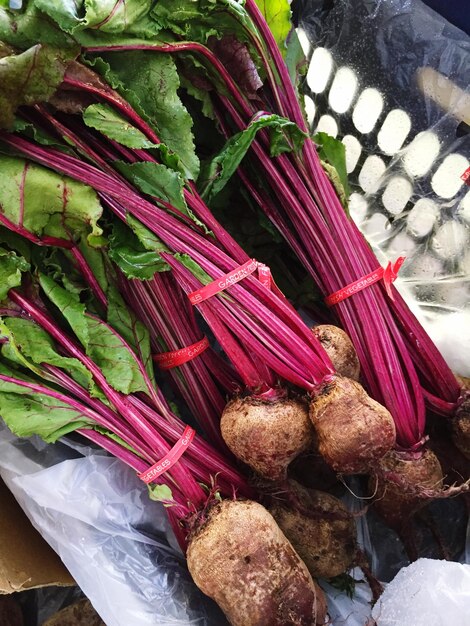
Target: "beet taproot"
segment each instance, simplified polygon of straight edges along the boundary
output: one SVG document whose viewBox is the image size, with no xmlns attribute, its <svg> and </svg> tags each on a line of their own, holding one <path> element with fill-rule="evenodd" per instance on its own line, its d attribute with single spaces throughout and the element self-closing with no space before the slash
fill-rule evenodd
<svg viewBox="0 0 470 626">
<path fill-rule="evenodd" d="M 360 364 L 359 359 L 353 344 L 346 332 L 340 328 L 333 325 L 325 324 L 316 326 L 312 330 L 314 334 L 320 342 L 330 358 L 337 373 L 342 376 L 358 381 L 360 373 Z"/>
<path fill-rule="evenodd" d="M 439 491 L 443 485 L 443 475 L 441 466 L 437 457 L 431 449 L 427 448 L 418 453 L 412 452 L 391 451 L 380 461 L 378 473 L 375 480 L 371 478 L 370 482 L 371 488 L 376 491 L 376 498 L 373 506 L 389 526 L 399 531 L 407 525 L 411 517 L 421 508 L 431 501 L 431 494 Z"/>
<path fill-rule="evenodd" d="M 443 488 L 443 475 L 441 466 L 437 457 L 428 447 L 418 452 L 391 451 L 380 462 L 377 467 L 377 473 L 370 478 L 370 490 L 375 493 L 374 508 L 388 526 L 396 531 L 404 546 L 410 561 L 416 560 L 419 555 L 417 539 L 413 521 L 414 516 L 436 497 L 444 497 L 446 492 Z"/>
<path fill-rule="evenodd" d="M 310 405 L 310 417 L 316 432 L 319 451 L 328 464 L 337 472 L 348 474 L 365 473 L 394 446 L 396 433 L 394 421 L 387 409 L 369 397 L 360 384 L 348 378 L 337 376 L 330 381 L 322 385 L 321 389 L 312 397 Z"/>
<path fill-rule="evenodd" d="M 326 623 L 326 604 L 322 592 L 314 582 L 306 567 L 269 512 L 261 505 L 252 501 L 232 501 L 224 500 L 211 508 L 206 518 L 193 533 L 190 538 L 187 556 L 188 567 L 195 583 L 205 594 L 215 600 L 233 626 L 314 626 Z"/>
<path fill-rule="evenodd" d="M 356 554 L 356 529 L 353 517 L 339 499 L 325 492 L 305 488 L 291 479 L 288 485 L 289 493 L 286 498 L 281 496 L 272 502 L 269 508 L 277 523 L 306 565 L 312 577 L 331 578 L 341 574 L 351 567 Z"/>
<path fill-rule="evenodd" d="M 287 468 L 291 461 L 308 448 L 312 441 L 313 429 L 309 419 L 307 404 L 303 400 L 285 397 L 278 397 L 268 399 L 252 396 L 234 398 L 226 406 L 222 414 L 220 426 L 223 439 L 233 453 L 263 477 L 269 480 L 281 480 L 286 478 Z"/>
</svg>

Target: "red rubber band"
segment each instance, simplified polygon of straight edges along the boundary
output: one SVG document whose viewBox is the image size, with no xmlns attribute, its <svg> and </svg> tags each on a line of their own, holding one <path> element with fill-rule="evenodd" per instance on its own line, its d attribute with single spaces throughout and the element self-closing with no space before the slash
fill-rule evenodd
<svg viewBox="0 0 470 626">
<path fill-rule="evenodd" d="M 343 288 L 325 298 L 325 303 L 330 307 L 335 305 L 362 290 L 383 279 L 387 294 L 393 301 L 393 295 L 390 286 L 397 279 L 398 272 L 405 260 L 405 257 L 399 257 L 393 264 L 389 262 L 385 269 L 381 267 L 365 276 L 349 284 Z"/>
<path fill-rule="evenodd" d="M 258 262 L 258 279 L 267 289 L 271 290 L 273 286 L 273 281 L 270 268 L 268 266 Z"/>
<path fill-rule="evenodd" d="M 468 167 L 465 172 L 461 175 L 461 179 L 468 185 L 470 186 L 470 167 Z"/>
<path fill-rule="evenodd" d="M 188 295 L 191 304 L 196 305 L 221 292 L 252 274 L 258 269 L 258 277 L 261 283 L 269 289 L 271 289 L 273 283 L 270 270 L 266 265 L 259 263 L 256 260 L 252 259 L 216 280 L 193 292 Z"/>
<path fill-rule="evenodd" d="M 176 464 L 193 440 L 196 433 L 190 426 L 186 426 L 183 434 L 168 453 L 159 461 L 143 473 L 138 474 L 139 478 L 145 483 L 148 484 L 170 469 Z"/>
<path fill-rule="evenodd" d="M 153 355 L 152 358 L 158 365 L 161 370 L 168 370 L 177 367 L 192 360 L 204 352 L 209 346 L 209 341 L 207 337 L 203 337 L 200 341 L 194 343 L 181 349 Z"/>
</svg>

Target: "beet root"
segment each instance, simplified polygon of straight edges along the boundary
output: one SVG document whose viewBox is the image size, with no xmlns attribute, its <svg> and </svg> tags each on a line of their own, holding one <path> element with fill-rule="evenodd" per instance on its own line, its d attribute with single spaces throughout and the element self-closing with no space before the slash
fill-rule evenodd
<svg viewBox="0 0 470 626">
<path fill-rule="evenodd" d="M 324 624 L 326 615 L 326 602 L 320 589 L 316 586 L 304 564 L 267 510 L 261 505 L 252 501 L 229 501 L 225 500 L 215 505 L 209 512 L 207 518 L 191 536 L 187 553 L 188 568 L 197 586 L 206 594 L 217 602 L 233 626 L 308 626 Z"/>
<path fill-rule="evenodd" d="M 356 554 L 356 529 L 354 519 L 340 500 L 329 494 L 321 491 L 307 489 L 293 481 L 289 481 L 289 487 L 290 493 L 288 497 L 276 500 L 269 508 L 277 523 L 306 565 L 312 577 L 331 578 L 343 573 L 351 566 Z"/>
<path fill-rule="evenodd" d="M 270 400 L 250 396 L 235 398 L 228 403 L 223 412 L 221 419 L 221 434 L 227 445 L 236 456 L 250 466 L 264 478 L 271 480 L 285 480 L 289 463 L 310 446 L 313 434 L 312 426 L 309 419 L 307 405 L 301 400 L 285 398 Z"/>
<path fill-rule="evenodd" d="M 432 500 L 432 494 L 442 491 L 443 479 L 442 468 L 436 455 L 429 449 L 425 449 L 423 453 L 412 453 L 393 451 L 388 454 L 381 460 L 375 482 L 372 477 L 370 483 L 372 489 L 376 489 L 377 495 L 373 506 L 390 527 L 399 532 L 409 523 L 411 517 L 420 509 Z"/>
<path fill-rule="evenodd" d="M 393 418 L 384 407 L 369 397 L 360 384 L 352 380 L 337 376 L 329 382 L 323 384 L 319 392 L 312 398 L 310 406 L 310 416 L 316 432 L 319 450 L 326 461 L 334 470 L 346 474 L 365 473 L 394 446 L 396 433 Z"/>
<path fill-rule="evenodd" d="M 333 325 L 326 324 L 317 326 L 312 329 L 314 334 L 320 342 L 327 353 L 337 373 L 342 376 L 358 381 L 360 373 L 360 363 L 354 345 L 345 331 Z"/>
</svg>

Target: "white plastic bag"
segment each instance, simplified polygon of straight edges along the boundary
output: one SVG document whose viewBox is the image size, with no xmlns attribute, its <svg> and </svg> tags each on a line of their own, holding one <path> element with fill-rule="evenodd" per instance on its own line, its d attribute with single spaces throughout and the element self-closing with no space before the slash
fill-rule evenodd
<svg viewBox="0 0 470 626">
<path fill-rule="evenodd" d="M 463 179 L 470 165 L 470 63 L 470 37 L 418 0 L 336 0 L 333 4 L 319 0 L 299 0 L 297 10 L 301 40 L 309 58 L 309 67 L 303 87 L 307 114 L 313 132 L 324 131 L 342 140 L 345 145 L 347 166 L 351 187 L 350 212 L 383 264 L 402 255 L 407 256 L 396 285 L 453 370 L 462 376 L 470 376 L 470 189 Z"/>
<path fill-rule="evenodd" d="M 185 566 L 184 557 L 176 546 L 162 506 L 149 500 L 146 489 L 133 472 L 118 460 L 83 447 L 88 456 L 81 456 L 74 450 L 62 444 L 46 445 L 38 441 L 18 440 L 4 428 L 0 433 L 0 474 L 36 528 L 59 555 L 83 591 L 87 595 L 107 626 L 222 626 L 227 623 L 218 608 L 195 587 Z"/>
</svg>

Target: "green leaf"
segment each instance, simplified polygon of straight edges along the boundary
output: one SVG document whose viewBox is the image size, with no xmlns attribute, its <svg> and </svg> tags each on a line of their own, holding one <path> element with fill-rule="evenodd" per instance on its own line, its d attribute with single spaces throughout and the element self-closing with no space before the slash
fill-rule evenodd
<svg viewBox="0 0 470 626">
<path fill-rule="evenodd" d="M 74 358 L 64 357 L 58 353 L 53 340 L 46 331 L 31 320 L 13 317 L 3 319 L 0 326 L 2 335 L 8 339 L 7 343 L 2 346 L 2 355 L 10 361 L 27 368 L 36 374 L 41 375 L 40 365 L 44 363 L 55 366 L 69 373 L 76 382 L 89 391 L 93 391 L 92 377 L 90 372 L 81 362 Z"/>
<path fill-rule="evenodd" d="M 106 136 L 129 148 L 140 149 L 158 147 L 148 140 L 145 135 L 131 124 L 114 110 L 111 106 L 103 104 L 93 104 L 86 108 L 83 114 L 83 118 L 86 125 L 99 131 Z"/>
<path fill-rule="evenodd" d="M 291 80 L 296 92 L 298 98 L 301 97 L 299 90 L 299 86 L 301 79 L 306 73 L 308 69 L 308 62 L 303 51 L 299 38 L 295 29 L 292 29 L 287 38 L 287 47 L 285 56 L 285 60 Z"/>
<path fill-rule="evenodd" d="M 21 11 L 12 11 L 0 7 L 0 40 L 5 42 L 18 48 L 25 49 L 35 45 L 39 40 L 43 43 L 63 49 L 68 48 L 76 48 L 77 45 L 75 40 L 67 34 L 45 14 L 39 11 L 31 0 L 26 3 L 26 8 Z"/>
<path fill-rule="evenodd" d="M 76 56 L 76 50 L 58 49 L 41 44 L 37 44 L 24 52 L 14 55 L 6 56 L 0 59 L 0 127 L 8 128 L 12 126 L 16 109 L 22 105 L 29 105 L 48 101 L 62 82 L 67 63 Z"/>
<path fill-rule="evenodd" d="M 119 33 L 126 32 L 131 24 L 136 22 L 147 14 L 152 6 L 154 0 L 130 0 L 123 2 L 119 2 L 115 0 L 85 0 L 86 16 L 86 21 L 87 27 L 100 30 L 111 33 Z"/>
<path fill-rule="evenodd" d="M 349 217 L 348 202 L 348 196 L 345 191 L 345 189 L 339 176 L 337 169 L 325 161 L 321 160 L 321 164 L 327 176 L 330 180 L 346 212 Z"/>
<path fill-rule="evenodd" d="M 152 238 L 152 233 L 146 229 L 141 224 L 142 237 L 146 245 L 144 245 L 135 232 L 120 221 L 113 222 L 109 245 L 109 256 L 129 279 L 134 279 L 147 280 L 151 279 L 156 272 L 167 271 L 170 269 L 168 265 L 162 258 L 159 253 L 161 251 L 169 251 L 156 238 Z"/>
<path fill-rule="evenodd" d="M 326 134 L 328 133 L 320 132 L 312 137 L 318 147 L 318 151 L 320 159 L 330 165 L 333 169 L 323 166 L 326 172 L 332 181 L 342 201 L 343 206 L 347 207 L 347 202 L 350 192 L 346 167 L 345 146 L 341 141 Z"/>
<path fill-rule="evenodd" d="M 139 321 L 135 315 L 126 305 L 120 294 L 115 287 L 111 285 L 107 291 L 108 299 L 107 321 L 122 337 L 127 342 L 137 355 L 144 367 L 150 379 L 154 384 L 154 373 L 151 350 L 149 332 L 144 324 Z"/>
<path fill-rule="evenodd" d="M 264 128 L 269 128 L 271 132 L 271 140 L 270 151 L 272 156 L 277 156 L 283 152 L 294 150 L 299 151 L 306 137 L 296 124 L 285 118 L 273 114 L 260 116 L 251 122 L 245 130 L 238 133 L 229 139 L 222 150 L 208 163 L 204 164 L 198 184 L 202 190 L 202 196 L 209 204 L 224 187 L 233 175 L 249 149 L 258 131 Z"/>
<path fill-rule="evenodd" d="M 221 38 L 225 35 L 235 34 L 239 41 L 250 42 L 249 32 L 255 33 L 252 22 L 243 6 L 243 2 L 236 0 L 159 0 L 155 5 L 151 13 L 154 18 L 160 25 L 162 29 L 168 29 L 189 41 L 198 41 L 205 44 L 210 37 Z"/>
<path fill-rule="evenodd" d="M 114 0 L 35 0 L 35 6 L 51 17 L 67 32 L 74 33 L 79 30 L 89 28 L 106 33 L 117 34 L 135 31 L 139 32 L 139 23 L 143 21 L 153 3 L 152 0 L 129 0 L 122 2 Z M 159 32 L 156 27 L 153 33 Z"/>
<path fill-rule="evenodd" d="M 200 87 L 195 85 L 191 80 L 180 74 L 180 81 L 181 85 L 191 97 L 198 101 L 199 101 L 202 113 L 205 117 L 211 120 L 215 120 L 216 118 L 211 96 L 209 91 Z"/>
<path fill-rule="evenodd" d="M 95 60 L 94 69 L 102 74 L 107 81 L 130 103 L 132 107 L 150 123 L 163 143 L 178 156 L 184 168 L 185 175 L 189 178 L 197 177 L 199 170 L 199 161 L 196 155 L 192 131 L 192 119 L 182 103 L 178 94 L 180 83 L 176 66 L 171 56 L 147 51 L 130 51 L 102 55 L 101 61 Z"/>
<path fill-rule="evenodd" d="M 148 394 L 147 385 L 138 366 L 135 353 L 131 352 L 117 332 L 112 332 L 110 328 L 104 324 L 101 319 L 87 315 L 86 320 L 88 325 L 89 341 L 85 351 L 101 369 L 109 384 L 122 393 L 127 394 L 141 391 Z"/>
<path fill-rule="evenodd" d="M 148 484 L 149 497 L 150 499 L 156 501 L 167 503 L 173 502 L 173 497 L 171 489 L 167 485 L 161 484 L 163 485 L 155 484 Z"/>
<path fill-rule="evenodd" d="M 0 248 L 0 301 L 4 300 L 11 288 L 21 285 L 22 273 L 29 270 L 29 264 L 23 257 L 19 256 L 13 251 L 8 251 L 3 248 Z"/>
<path fill-rule="evenodd" d="M 283 56 L 286 56 L 286 41 L 292 27 L 291 20 L 291 12 L 289 0 L 254 0 L 263 15 L 270 29 Z"/>
<path fill-rule="evenodd" d="M 104 247 L 98 249 L 87 244 L 87 242 L 82 240 L 79 245 L 80 251 L 87 263 L 99 285 L 106 294 L 109 287 L 110 278 L 109 275 L 109 270 L 110 262 L 106 254 Z M 114 275 L 112 279 L 114 280 Z"/>
<path fill-rule="evenodd" d="M 0 40 L 0 59 L 6 57 L 13 55 L 15 53 L 15 49 L 13 47 L 6 43 Z"/>
<path fill-rule="evenodd" d="M 12 132 L 20 133 L 32 139 L 39 144 L 52 146 L 66 152 L 70 152 L 70 149 L 67 147 L 56 138 L 49 134 L 44 130 L 22 119 L 15 118 L 12 128 L 11 127 Z"/>
<path fill-rule="evenodd" d="M 44 394 L 40 394 L 14 382 L 10 382 L 0 379 L 0 415 L 12 432 L 21 437 L 29 437 L 33 435 L 38 435 L 47 442 L 52 443 L 69 433 L 81 428 L 93 426 L 94 422 L 79 411 L 65 402 Z M 12 377 L 18 380 L 30 380 L 7 367 L 4 363 L 0 362 L 0 374 Z"/>
<path fill-rule="evenodd" d="M 205 272 L 189 255 L 185 254 L 175 254 L 174 257 L 177 261 L 181 262 L 203 285 L 209 284 L 213 280 L 210 275 Z"/>
<path fill-rule="evenodd" d="M 2 174 L 0 181 L 0 203 L 4 216 L 16 225 L 21 226 L 38 237 L 51 236 L 76 241 L 83 237 L 91 244 L 102 245 L 102 231 L 97 222 L 102 214 L 102 208 L 95 192 L 92 188 L 31 162 L 15 157 L 0 154 L 0 167 Z"/>
<path fill-rule="evenodd" d="M 140 162 L 129 164 L 122 162 L 115 162 L 115 167 L 142 192 L 149 195 L 167 202 L 190 218 L 199 226 L 205 229 L 206 233 L 210 232 L 205 226 L 193 213 L 189 208 L 186 203 L 183 192 L 185 183 L 181 174 L 162 164 L 150 162 Z"/>
<path fill-rule="evenodd" d="M 86 27 L 86 20 L 83 16 L 84 12 L 84 4 L 83 0 L 34 0 L 34 6 L 44 14 L 50 16 L 58 25 L 64 31 L 70 33 L 81 27 Z"/>
<path fill-rule="evenodd" d="M 76 294 L 78 296 L 86 291 L 87 287 L 84 282 L 82 274 L 78 271 L 74 263 L 75 259 L 71 256 L 69 251 L 61 248 L 58 248 L 32 245 L 31 250 L 31 264 L 42 272 L 48 275 L 55 281 L 60 283 L 69 291 Z"/>
<path fill-rule="evenodd" d="M 126 217 L 127 223 L 139 240 L 145 249 L 160 252 L 169 252 L 169 250 L 152 231 L 147 228 L 138 220 L 129 214 Z"/>
<path fill-rule="evenodd" d="M 181 175 L 173 170 L 161 164 L 150 162 L 140 162 L 129 164 L 122 162 L 116 162 L 115 166 L 118 170 L 123 175 L 144 193 L 163 200 L 189 216 L 189 212 L 183 195 L 184 181 Z"/>
<path fill-rule="evenodd" d="M 253 43 L 253 38 L 259 40 L 259 35 L 250 17 L 244 7 L 244 3 L 237 0 L 159 0 L 152 11 L 152 15 L 164 29 L 170 30 L 176 35 L 178 40 L 194 41 L 206 45 L 210 48 L 249 97 L 261 86 L 265 67 L 261 61 L 257 47 Z M 183 59 L 190 60 L 193 67 L 192 72 L 185 72 L 190 81 L 196 75 L 201 75 L 201 70 L 205 66 L 205 73 L 210 76 L 217 92 L 225 93 L 225 85 L 212 70 L 209 63 L 201 63 L 196 54 L 185 54 Z M 262 47 L 262 42 L 258 40 L 258 45 Z"/>
<path fill-rule="evenodd" d="M 136 356 L 126 345 L 122 337 L 100 319 L 91 315 L 85 311 L 84 305 L 80 303 L 76 295 L 66 291 L 47 276 L 40 275 L 39 280 L 42 288 L 49 299 L 61 312 L 85 349 L 87 355 L 98 365 L 109 384 L 116 390 L 126 394 L 139 391 L 148 392 L 147 386 L 136 360 Z"/>
<path fill-rule="evenodd" d="M 149 378 L 153 381 L 154 374 L 151 354 L 149 333 L 147 329 L 127 306 L 117 288 L 117 276 L 108 257 L 102 249 L 98 250 L 82 244 L 80 249 L 96 279 L 106 295 L 108 303 L 106 314 L 107 323 L 118 332 L 136 354 L 145 368 Z"/>
<path fill-rule="evenodd" d="M 20 256 L 22 256 L 29 263 L 31 259 L 31 253 L 32 245 L 29 241 L 17 234 L 0 225 L 0 241 L 2 244 L 6 244 L 9 250 L 14 251 Z"/>
<path fill-rule="evenodd" d="M 107 429 L 100 426 L 94 426 L 93 429 L 97 432 L 102 434 L 116 442 L 123 447 L 130 451 L 137 456 L 141 456 L 135 449 L 119 436 L 112 432 Z"/>
</svg>

